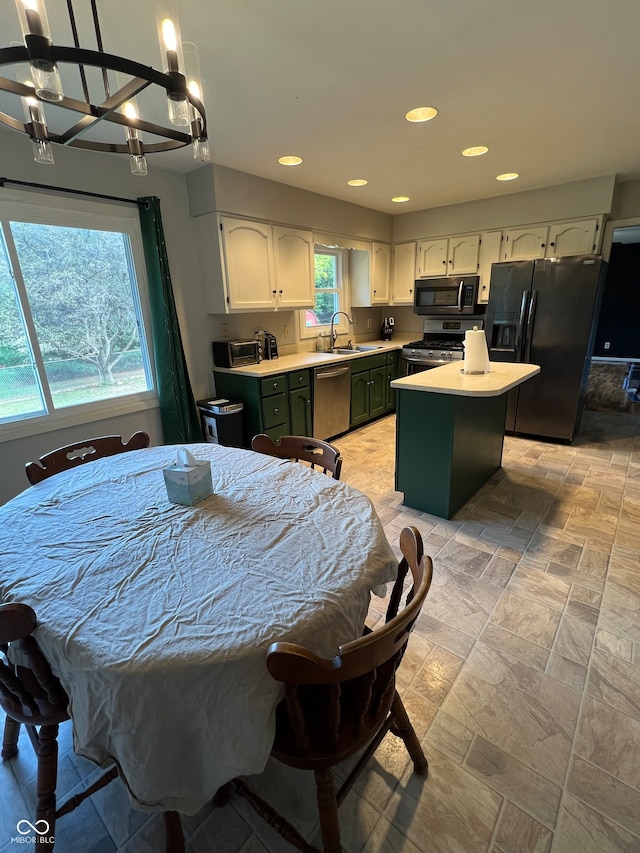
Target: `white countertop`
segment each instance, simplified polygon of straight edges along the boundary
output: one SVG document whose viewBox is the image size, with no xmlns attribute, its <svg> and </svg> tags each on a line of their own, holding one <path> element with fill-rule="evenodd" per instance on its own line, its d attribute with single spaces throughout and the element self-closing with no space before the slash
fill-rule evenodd
<svg viewBox="0 0 640 853">
<path fill-rule="evenodd" d="M 309 352 L 302 352 L 281 356 L 273 360 L 264 360 L 258 364 L 252 364 L 235 368 L 212 367 L 215 372 L 229 373 L 260 378 L 301 369 L 319 367 L 335 363 L 349 361 L 364 357 L 401 349 L 403 345 L 416 339 L 417 333 L 394 336 L 393 340 L 389 341 L 374 340 L 370 341 L 363 341 L 358 345 L 380 347 L 369 351 L 344 354 Z"/>
<path fill-rule="evenodd" d="M 486 374 L 469 375 L 461 373 L 462 362 L 457 361 L 445 365 L 392 381 L 390 386 L 397 390 L 410 390 L 462 396 L 474 396 L 483 397 L 498 396 L 539 373 L 541 367 L 531 364 L 500 362 L 490 362 L 491 371 Z"/>
</svg>

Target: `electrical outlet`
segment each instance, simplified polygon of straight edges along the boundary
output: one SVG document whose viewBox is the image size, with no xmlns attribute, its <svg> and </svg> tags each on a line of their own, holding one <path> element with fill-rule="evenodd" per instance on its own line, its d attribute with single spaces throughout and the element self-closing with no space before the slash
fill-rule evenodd
<svg viewBox="0 0 640 853">
<path fill-rule="evenodd" d="M 372 326 L 372 322 L 371 318 L 368 318 L 367 321 L 367 327 L 369 330 Z"/>
<path fill-rule="evenodd" d="M 606 350 L 610 349 L 610 342 L 608 341 L 607 340 L 604 344 L 604 349 Z"/>
<path fill-rule="evenodd" d="M 228 327 L 226 323 L 221 323 L 220 326 L 220 334 L 223 339 L 228 337 Z"/>
<path fill-rule="evenodd" d="M 283 330 L 283 334 L 284 338 L 288 338 L 289 336 L 289 327 L 288 325 L 284 325 Z"/>
</svg>

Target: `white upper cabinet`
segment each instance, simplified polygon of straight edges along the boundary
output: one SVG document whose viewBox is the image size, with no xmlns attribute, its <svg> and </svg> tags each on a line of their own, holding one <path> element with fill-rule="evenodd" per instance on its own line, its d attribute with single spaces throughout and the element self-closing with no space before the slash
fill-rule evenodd
<svg viewBox="0 0 640 853">
<path fill-rule="evenodd" d="M 448 237 L 435 240 L 423 240 L 418 243 L 418 252 L 416 272 L 416 278 L 439 276 L 447 276 Z"/>
<path fill-rule="evenodd" d="M 519 260 L 544 258 L 546 253 L 548 225 L 505 230 L 502 246 L 502 260 Z"/>
<path fill-rule="evenodd" d="M 389 304 L 391 268 L 391 246 L 387 244 L 376 243 L 372 243 L 371 270 L 371 304 Z"/>
<path fill-rule="evenodd" d="M 418 253 L 416 273 L 418 278 L 440 276 L 473 274 L 477 273 L 480 239 L 480 235 L 468 235 L 464 236 L 421 241 L 418 245 Z"/>
<path fill-rule="evenodd" d="M 501 260 L 502 231 L 497 230 L 495 231 L 484 232 L 481 236 L 479 258 L 479 272 L 480 280 L 479 303 L 488 303 L 490 287 L 491 265 Z"/>
<path fill-rule="evenodd" d="M 220 217 L 221 227 L 222 252 L 227 292 L 227 301 L 229 310 L 254 310 L 273 309 L 275 305 L 275 295 L 274 272 L 271 225 L 257 222 L 226 217 Z"/>
<path fill-rule="evenodd" d="M 290 308 L 314 307 L 314 245 L 312 231 L 273 225 L 272 230 L 275 264 L 275 293 L 277 307 Z"/>
<path fill-rule="evenodd" d="M 393 248 L 392 257 L 393 261 L 392 268 L 392 305 L 413 305 L 414 299 L 416 256 L 416 242 L 396 244 Z"/>
<path fill-rule="evenodd" d="M 599 241 L 599 220 L 594 218 L 586 220 L 549 225 L 547 252 L 547 257 L 558 257 L 581 254 L 588 254 L 596 252 Z"/>
<path fill-rule="evenodd" d="M 224 312 L 288 309 L 312 307 L 314 303 L 314 247 L 312 231 L 301 229 L 277 226 L 256 221 L 220 216 L 220 249 L 224 275 L 225 299 Z M 216 303 L 209 299 L 210 310 L 216 309 Z"/>
<path fill-rule="evenodd" d="M 469 235 L 467 236 L 455 237 L 449 238 L 448 244 L 447 275 L 455 275 L 476 274 L 478 270 L 478 263 L 480 239 L 480 235 Z"/>
<path fill-rule="evenodd" d="M 388 244 L 376 243 L 368 244 L 362 243 L 362 248 L 358 249 L 354 248 L 350 249 L 349 255 L 350 302 L 352 307 L 370 307 L 377 304 L 388 304 L 390 289 L 391 246 Z"/>
<path fill-rule="evenodd" d="M 504 237 L 501 260 L 523 260 L 550 257 L 561 257 L 570 255 L 595 253 L 599 250 L 601 230 L 601 217 L 589 219 L 507 230 Z"/>
</svg>

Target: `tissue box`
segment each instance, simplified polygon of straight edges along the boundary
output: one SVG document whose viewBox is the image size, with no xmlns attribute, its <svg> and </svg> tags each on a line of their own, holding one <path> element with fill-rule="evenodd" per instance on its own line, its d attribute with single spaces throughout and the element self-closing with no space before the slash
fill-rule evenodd
<svg viewBox="0 0 640 853">
<path fill-rule="evenodd" d="M 209 461 L 198 461 L 193 465 L 183 465 L 177 464 L 163 469 L 163 473 L 168 497 L 172 502 L 188 506 L 192 506 L 213 494 L 211 467 Z"/>
</svg>

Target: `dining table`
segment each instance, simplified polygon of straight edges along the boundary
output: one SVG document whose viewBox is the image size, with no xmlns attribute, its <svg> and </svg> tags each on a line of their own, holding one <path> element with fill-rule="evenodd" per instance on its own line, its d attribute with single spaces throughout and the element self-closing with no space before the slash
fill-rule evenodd
<svg viewBox="0 0 640 853">
<path fill-rule="evenodd" d="M 299 642 L 323 657 L 335 657 L 339 645 L 360 636 L 373 593 L 381 594 L 397 574 L 397 561 L 371 501 L 358 490 L 303 465 L 246 450 L 211 443 L 187 445 L 194 457 L 211 465 L 213 494 L 190 507 L 169 501 L 162 470 L 176 463 L 180 448 L 174 445 L 151 447 L 89 462 L 33 485 L 0 508 L 0 602 L 25 602 L 37 612 L 35 638 L 69 697 L 74 752 L 103 767 L 115 762 L 135 808 L 196 814 L 230 779 L 263 771 L 270 753 L 282 687 L 266 672 L 266 652 L 273 641 Z"/>
</svg>

